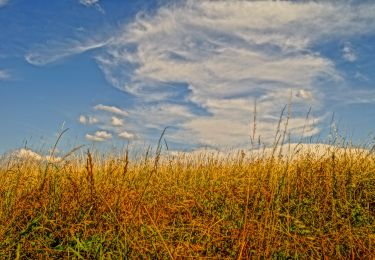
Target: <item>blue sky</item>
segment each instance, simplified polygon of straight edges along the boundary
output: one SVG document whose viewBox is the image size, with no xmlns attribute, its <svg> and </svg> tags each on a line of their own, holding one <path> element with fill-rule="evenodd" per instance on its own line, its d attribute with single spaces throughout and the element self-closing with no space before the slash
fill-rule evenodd
<svg viewBox="0 0 375 260">
<path fill-rule="evenodd" d="M 249 147 L 254 102 L 257 102 L 257 134 L 266 145 L 273 142 L 280 114 L 284 106 L 291 100 L 291 117 L 288 123 L 292 141 L 319 137 L 324 141 L 328 134 L 333 112 L 340 131 L 349 135 L 357 142 L 370 138 L 375 126 L 375 5 L 373 1 L 169 1 L 70 0 L 54 1 L 0 0 L 0 153 L 27 145 L 39 150 L 52 145 L 59 130 L 66 127 L 70 129 L 64 140 L 64 146 L 71 147 L 82 144 L 93 144 L 97 147 L 121 146 L 129 141 L 134 145 L 154 144 L 164 127 L 169 126 L 166 138 L 172 149 L 206 146 L 213 147 Z M 305 118 L 310 108 L 312 112 Z"/>
</svg>

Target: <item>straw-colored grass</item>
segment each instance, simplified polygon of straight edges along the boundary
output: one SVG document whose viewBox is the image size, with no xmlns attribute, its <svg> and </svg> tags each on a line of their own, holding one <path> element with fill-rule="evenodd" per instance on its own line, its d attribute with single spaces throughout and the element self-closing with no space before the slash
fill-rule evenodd
<svg viewBox="0 0 375 260">
<path fill-rule="evenodd" d="M 12 158 L 5 160 L 0 168 L 0 259 L 29 258 L 34 259 L 51 257 L 92 259 L 99 258 L 150 258 L 157 259 L 200 257 L 227 259 L 239 258 L 284 259 L 288 258 L 313 259 L 371 259 L 375 258 L 375 157 L 367 152 L 329 154 L 323 157 L 314 157 L 307 153 L 293 160 L 277 159 L 270 157 L 253 157 L 240 153 L 236 156 L 226 158 L 210 154 L 193 155 L 189 154 L 163 155 L 159 149 L 155 155 L 131 160 L 125 155 L 104 157 L 89 153 L 53 163 Z"/>
</svg>

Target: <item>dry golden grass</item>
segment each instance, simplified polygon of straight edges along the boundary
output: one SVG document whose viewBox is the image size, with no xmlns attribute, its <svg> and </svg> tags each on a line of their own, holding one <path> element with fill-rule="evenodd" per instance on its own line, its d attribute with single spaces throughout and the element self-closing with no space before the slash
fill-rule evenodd
<svg viewBox="0 0 375 260">
<path fill-rule="evenodd" d="M 331 153 L 327 156 L 318 158 L 305 154 L 292 161 L 283 159 L 247 157 L 242 154 L 229 158 L 218 157 L 213 154 L 189 155 L 160 155 L 160 148 L 155 155 L 131 160 L 125 155 L 104 157 L 89 153 L 56 163 L 49 163 L 31 160 L 7 159 L 0 168 L 0 258 L 85 258 L 166 258 L 211 257 L 217 259 L 254 258 L 347 259 L 371 259 L 375 258 L 375 157 L 368 153 Z"/>
</svg>

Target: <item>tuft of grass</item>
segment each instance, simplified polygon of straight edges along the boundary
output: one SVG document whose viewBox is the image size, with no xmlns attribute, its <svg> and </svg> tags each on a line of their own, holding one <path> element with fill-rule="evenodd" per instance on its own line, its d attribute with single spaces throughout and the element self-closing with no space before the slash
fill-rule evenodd
<svg viewBox="0 0 375 260">
<path fill-rule="evenodd" d="M 272 156 L 255 156 L 242 152 L 234 156 L 221 157 L 212 153 L 190 154 L 161 153 L 161 137 L 154 156 L 150 149 L 143 158 L 129 159 L 128 150 L 121 156 L 108 155 L 104 157 L 88 151 L 85 155 L 70 157 L 59 162 L 44 162 L 11 158 L 3 162 L 0 167 L 0 259 L 25 258 L 76 258 L 80 259 L 97 258 L 185 258 L 189 257 L 286 259 L 291 258 L 311 259 L 328 258 L 338 259 L 357 258 L 372 259 L 375 255 L 375 156 L 370 152 L 354 152 L 350 150 L 340 153 L 333 149 L 327 150 L 325 156 L 313 156 L 309 153 L 301 154 L 295 158 L 285 158 Z"/>
</svg>

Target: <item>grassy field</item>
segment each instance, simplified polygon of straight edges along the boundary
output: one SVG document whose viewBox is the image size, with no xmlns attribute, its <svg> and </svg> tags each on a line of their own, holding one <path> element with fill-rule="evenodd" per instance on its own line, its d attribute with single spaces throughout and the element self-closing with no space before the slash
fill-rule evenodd
<svg viewBox="0 0 375 260">
<path fill-rule="evenodd" d="M 51 163 L 31 159 L 7 158 L 2 161 L 0 168 L 0 259 L 61 257 L 83 259 L 108 258 L 128 258 L 179 259 L 183 258 L 246 259 L 291 259 L 374 259 L 375 252 L 375 156 L 363 150 L 327 150 L 320 156 L 305 152 L 294 158 L 255 155 L 242 152 L 226 157 L 214 153 L 184 154 L 166 154 L 159 149 L 136 159 L 129 159 L 127 154 L 102 156 L 88 152 L 71 156 L 60 162 Z"/>
</svg>

